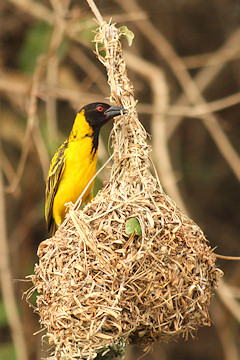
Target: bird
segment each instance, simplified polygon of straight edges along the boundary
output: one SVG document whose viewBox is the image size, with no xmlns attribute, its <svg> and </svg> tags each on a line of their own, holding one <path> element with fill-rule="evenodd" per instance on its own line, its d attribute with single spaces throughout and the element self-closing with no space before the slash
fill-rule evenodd
<svg viewBox="0 0 240 360">
<path fill-rule="evenodd" d="M 94 102 L 86 105 L 80 109 L 76 116 L 70 133 L 68 137 L 56 152 L 51 161 L 49 171 L 46 182 L 45 203 L 45 217 L 48 232 L 53 236 L 56 231 L 67 215 L 67 212 L 65 204 L 69 202 L 75 203 L 79 197 L 84 191 L 82 202 L 86 204 L 92 200 L 93 196 L 93 188 L 94 182 L 88 184 L 96 172 L 98 146 L 99 142 L 99 135 L 101 127 L 111 119 L 127 112 L 127 110 L 121 107 L 107 104 L 102 102 Z"/>
</svg>

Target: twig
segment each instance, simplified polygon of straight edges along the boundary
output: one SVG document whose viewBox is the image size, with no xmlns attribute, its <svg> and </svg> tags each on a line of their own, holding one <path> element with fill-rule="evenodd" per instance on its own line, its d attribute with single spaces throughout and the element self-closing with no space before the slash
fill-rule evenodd
<svg viewBox="0 0 240 360">
<path fill-rule="evenodd" d="M 214 52 L 212 57 L 208 61 L 203 69 L 195 76 L 194 80 L 197 85 L 199 90 L 202 92 L 213 82 L 214 78 L 218 76 L 225 67 L 227 62 L 227 61 L 231 60 L 233 56 L 239 52 L 239 48 L 240 28 L 236 32 L 231 35 L 223 45 L 218 50 Z M 169 119 L 168 138 L 170 138 L 177 127 L 180 123 L 182 119 L 181 118 L 175 119 Z M 182 104 L 186 100 L 185 93 L 179 97 L 179 98 L 175 104 Z M 225 62 L 221 63 L 216 67 L 216 62 L 218 62 L 221 58 L 225 57 Z"/>
<path fill-rule="evenodd" d="M 234 49 L 230 49 L 232 48 L 225 47 L 220 57 L 216 58 L 215 55 L 216 55 L 216 51 L 209 53 L 187 56 L 183 57 L 182 60 L 187 68 L 190 69 L 202 67 L 221 65 L 225 65 L 225 63 L 239 58 L 240 56 L 240 51 L 239 47 L 235 44 L 236 48 Z M 209 61 L 211 61 L 211 65 L 209 65 Z"/>
<path fill-rule="evenodd" d="M 5 208 L 4 197 L 3 178 L 2 173 L 2 169 L 0 166 L 0 268 L 1 290 L 3 301 L 6 311 L 7 316 L 13 339 L 14 347 L 16 352 L 17 360 L 28 360 L 28 355 L 27 348 L 24 336 L 24 332 L 17 308 L 17 303 L 15 297 L 13 286 L 13 281 L 11 271 L 11 267 L 9 259 L 9 251 L 6 230 Z"/>
<path fill-rule="evenodd" d="M 164 111 L 155 110 L 152 104 L 141 103 L 137 104 L 139 113 L 152 114 L 159 114 L 164 115 L 170 117 L 192 117 L 201 118 L 208 114 L 222 110 L 240 104 L 240 92 L 236 93 L 225 97 L 224 98 L 198 105 L 192 106 L 171 105 Z M 128 56 L 128 52 L 125 50 L 126 57 Z"/>
<path fill-rule="evenodd" d="M 240 256 L 230 256 L 217 254 L 215 253 L 216 254 L 216 258 L 227 260 L 234 260 L 238 261 L 240 260 Z"/>
<path fill-rule="evenodd" d="M 205 103 L 191 107 L 174 105 L 167 109 L 166 114 L 167 116 L 171 116 L 194 117 L 202 117 L 207 114 L 219 111 L 230 107 L 236 105 L 240 103 L 240 92 L 236 93 L 214 101 Z"/>
<path fill-rule="evenodd" d="M 93 0 L 87 0 L 88 4 L 89 5 L 97 20 L 100 26 L 104 21 L 100 13 Z"/>
<path fill-rule="evenodd" d="M 28 120 L 22 148 L 21 156 L 18 165 L 15 177 L 12 182 L 5 190 L 9 193 L 14 192 L 20 181 L 23 173 L 27 157 L 30 147 L 31 142 L 30 142 L 32 130 L 33 130 L 34 125 L 36 117 L 37 101 L 38 86 L 42 70 L 42 64 L 43 58 L 39 59 L 37 67 L 34 75 L 31 93 L 30 103 L 29 107 L 28 116 Z"/>
</svg>

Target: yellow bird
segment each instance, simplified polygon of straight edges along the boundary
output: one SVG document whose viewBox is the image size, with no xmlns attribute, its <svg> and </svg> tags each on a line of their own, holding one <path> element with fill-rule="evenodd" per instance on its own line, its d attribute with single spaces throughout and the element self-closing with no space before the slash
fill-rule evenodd
<svg viewBox="0 0 240 360">
<path fill-rule="evenodd" d="M 111 119 L 122 114 L 127 112 L 127 110 L 117 106 L 112 106 L 105 103 L 92 103 L 83 107 L 77 114 L 71 131 L 69 136 L 59 148 L 52 159 L 46 184 L 45 216 L 47 225 L 47 230 L 53 235 L 66 216 L 66 211 L 65 204 L 69 202 L 75 203 L 95 174 L 96 170 L 99 135 L 101 127 Z M 92 193 L 94 181 L 88 187 L 83 196 L 82 202 L 88 203 L 93 197 Z"/>
</svg>

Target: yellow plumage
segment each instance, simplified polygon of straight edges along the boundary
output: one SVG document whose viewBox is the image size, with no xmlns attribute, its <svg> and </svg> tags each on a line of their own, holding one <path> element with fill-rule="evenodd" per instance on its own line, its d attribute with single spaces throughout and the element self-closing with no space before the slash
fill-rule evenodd
<svg viewBox="0 0 240 360">
<path fill-rule="evenodd" d="M 98 137 L 101 126 L 113 117 L 119 115 L 125 109 L 103 103 L 94 103 L 86 106 L 78 113 L 75 119 L 72 130 L 69 136 L 56 152 L 51 162 L 48 176 L 46 186 L 45 216 L 48 230 L 53 234 L 63 221 L 66 215 L 66 209 L 65 204 L 71 201 L 75 203 L 87 186 L 89 182 L 93 177 L 96 171 L 98 143 Z M 87 189 L 83 196 L 82 201 L 88 203 L 92 198 L 93 181 Z"/>
</svg>

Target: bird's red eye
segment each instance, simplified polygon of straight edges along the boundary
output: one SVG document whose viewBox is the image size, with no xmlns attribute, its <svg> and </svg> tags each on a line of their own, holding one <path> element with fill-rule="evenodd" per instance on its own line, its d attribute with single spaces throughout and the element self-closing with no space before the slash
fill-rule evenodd
<svg viewBox="0 0 240 360">
<path fill-rule="evenodd" d="M 101 112 L 103 111 L 103 106 L 99 105 L 97 108 L 98 111 Z"/>
</svg>

